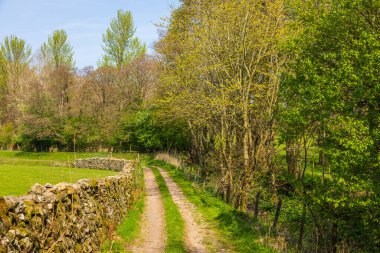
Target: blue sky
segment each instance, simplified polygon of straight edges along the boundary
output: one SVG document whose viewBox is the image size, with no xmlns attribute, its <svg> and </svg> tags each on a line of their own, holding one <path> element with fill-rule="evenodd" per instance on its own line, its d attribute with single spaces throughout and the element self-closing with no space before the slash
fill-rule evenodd
<svg viewBox="0 0 380 253">
<path fill-rule="evenodd" d="M 156 24 L 161 22 L 161 18 L 170 16 L 171 8 L 179 5 L 179 0 L 0 0 L 0 41 L 3 41 L 4 37 L 12 34 L 24 39 L 31 45 L 34 52 L 39 48 L 42 43 L 46 41 L 49 35 L 56 29 L 65 29 L 68 34 L 70 43 L 73 45 L 75 54 L 76 66 L 80 68 L 89 65 L 96 66 L 96 62 L 102 56 L 102 36 L 109 24 L 111 19 L 116 16 L 117 9 L 129 10 L 133 13 L 136 29 L 136 34 L 141 40 L 147 44 L 149 53 L 153 52 L 152 45 L 158 38 L 158 36 Z"/>
</svg>

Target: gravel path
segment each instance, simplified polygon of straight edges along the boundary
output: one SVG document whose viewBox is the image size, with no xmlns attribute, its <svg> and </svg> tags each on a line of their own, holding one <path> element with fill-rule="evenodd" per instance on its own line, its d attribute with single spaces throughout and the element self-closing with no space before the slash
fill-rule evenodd
<svg viewBox="0 0 380 253">
<path fill-rule="evenodd" d="M 164 252 L 166 244 L 165 217 L 165 213 L 161 195 L 154 175 L 152 171 L 148 168 L 144 168 L 144 175 L 146 195 L 145 202 L 145 206 L 144 211 L 142 217 L 142 222 L 140 235 L 138 240 L 133 243 L 132 247 L 128 247 L 127 250 L 138 253 L 157 253 Z"/>
<path fill-rule="evenodd" d="M 185 246 L 188 252 L 194 253 L 217 252 L 231 252 L 224 249 L 222 243 L 216 238 L 218 238 L 215 233 L 202 218 L 200 214 L 196 210 L 195 206 L 189 202 L 183 193 L 177 185 L 171 178 L 165 170 L 158 168 L 166 183 L 168 187 L 170 193 L 175 203 L 178 207 L 181 214 L 185 222 Z"/>
</svg>

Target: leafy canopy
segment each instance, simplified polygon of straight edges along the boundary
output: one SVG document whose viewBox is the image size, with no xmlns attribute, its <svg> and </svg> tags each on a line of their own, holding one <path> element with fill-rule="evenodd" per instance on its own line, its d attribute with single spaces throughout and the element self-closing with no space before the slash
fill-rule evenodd
<svg viewBox="0 0 380 253">
<path fill-rule="evenodd" d="M 7 63 L 8 67 L 8 72 L 13 75 L 18 76 L 23 72 L 30 62 L 32 53 L 31 47 L 27 44 L 25 40 L 18 38 L 17 36 L 11 35 L 10 37 L 6 36 L 4 40 L 3 44 L 1 44 L 1 49 L 3 57 Z"/>
<path fill-rule="evenodd" d="M 73 69 L 75 65 L 73 58 L 74 55 L 73 48 L 68 42 L 68 38 L 67 34 L 64 29 L 54 31 L 52 35 L 48 39 L 47 43 L 43 43 L 41 47 L 41 53 L 43 58 L 46 62 L 48 66 L 52 66 L 57 69 L 59 66 L 65 66 Z"/>
<path fill-rule="evenodd" d="M 146 52 L 146 45 L 141 43 L 139 39 L 134 36 L 136 30 L 134 26 L 133 19 L 131 12 L 129 11 L 118 10 L 117 17 L 111 20 L 110 26 L 103 35 L 103 49 L 105 53 L 101 62 L 100 61 L 100 65 L 115 66 L 119 68 L 129 62 L 133 59 Z"/>
</svg>

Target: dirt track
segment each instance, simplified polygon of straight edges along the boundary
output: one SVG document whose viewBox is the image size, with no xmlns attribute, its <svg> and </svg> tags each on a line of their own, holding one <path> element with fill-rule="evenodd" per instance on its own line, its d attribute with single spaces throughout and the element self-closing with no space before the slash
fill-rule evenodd
<svg viewBox="0 0 380 253">
<path fill-rule="evenodd" d="M 197 211 L 194 205 L 189 202 L 178 186 L 164 169 L 158 168 L 166 183 L 173 200 L 178 207 L 183 219 L 185 223 L 185 236 L 184 241 L 187 252 L 194 253 L 219 252 L 233 252 L 227 249 L 220 241 L 216 233 L 202 217 Z M 164 207 L 159 189 L 153 173 L 149 168 L 144 168 L 146 194 L 144 212 L 142 216 L 142 222 L 140 236 L 127 250 L 138 253 L 159 253 L 165 251 L 166 242 L 165 213 Z"/>
<path fill-rule="evenodd" d="M 163 204 L 160 192 L 156 181 L 153 173 L 150 169 L 146 168 L 144 169 L 145 187 L 146 192 L 145 205 L 144 212 L 142 216 L 142 222 L 140 236 L 138 240 L 130 247 L 126 250 L 138 253 L 157 253 L 164 252 L 166 243 L 165 218 L 165 213 Z"/>
<path fill-rule="evenodd" d="M 178 207 L 181 214 L 185 222 L 185 246 L 188 252 L 194 253 L 217 252 L 227 252 L 213 230 L 209 226 L 203 219 L 201 215 L 197 212 L 195 206 L 187 200 L 187 199 L 176 183 L 174 182 L 166 171 L 160 168 L 158 168 L 166 183 L 168 187 L 170 193 L 175 203 Z"/>
</svg>

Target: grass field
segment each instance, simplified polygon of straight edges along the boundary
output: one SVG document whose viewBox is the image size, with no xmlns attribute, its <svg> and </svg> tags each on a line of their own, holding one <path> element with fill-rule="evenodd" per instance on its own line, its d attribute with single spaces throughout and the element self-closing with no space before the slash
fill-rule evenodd
<svg viewBox="0 0 380 253">
<path fill-rule="evenodd" d="M 32 186 L 36 183 L 44 184 L 48 183 L 55 184 L 62 182 L 67 182 L 72 183 L 84 178 L 100 178 L 117 174 L 115 172 L 111 171 L 88 169 L 81 169 L 61 167 L 38 166 L 34 165 L 8 165 L 0 164 L 0 195 L 5 196 L 11 195 L 15 196 L 27 193 L 31 186 Z"/>
<path fill-rule="evenodd" d="M 97 157 L 107 157 L 111 154 L 104 152 L 83 153 L 61 152 L 55 152 L 51 153 L 47 152 L 33 152 L 11 151 L 0 151 L 0 161 L 5 160 L 12 161 L 21 160 L 30 161 L 48 162 L 54 161 L 59 162 L 66 162 L 68 161 L 73 162 L 75 159 Z M 129 159 L 133 159 L 137 157 L 137 153 L 113 153 L 113 157 L 118 158 Z"/>
<path fill-rule="evenodd" d="M 47 183 L 56 184 L 62 182 L 74 182 L 84 178 L 100 178 L 116 174 L 117 172 L 100 170 L 69 168 L 69 163 L 74 161 L 77 158 L 104 157 L 110 156 L 108 153 L 69 153 L 65 152 L 49 153 L 20 152 L 8 151 L 0 151 L 0 196 L 7 196 L 11 195 L 15 196 L 27 193 L 31 186 L 37 183 L 43 184 Z M 133 159 L 138 155 L 135 153 L 123 153 L 119 154 L 115 154 L 112 156 L 116 158 Z"/>
</svg>

